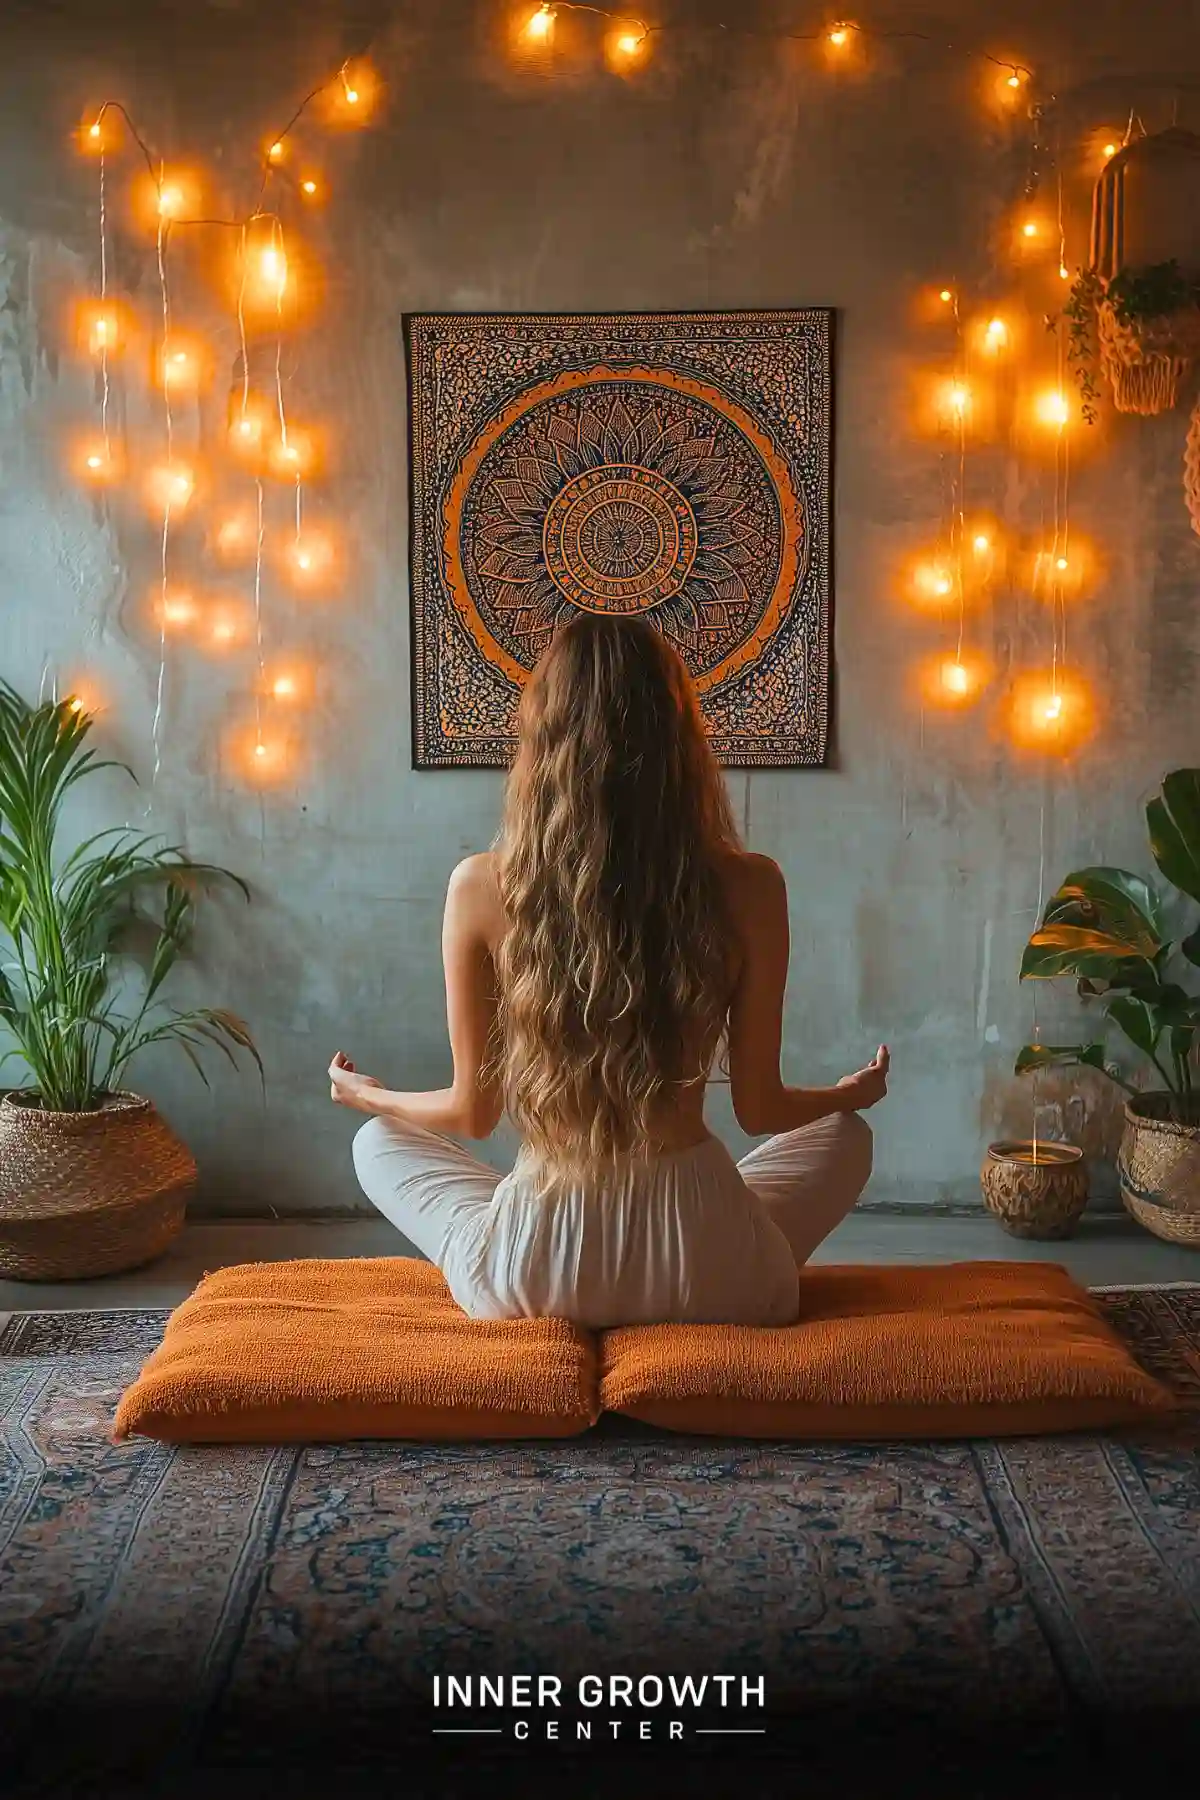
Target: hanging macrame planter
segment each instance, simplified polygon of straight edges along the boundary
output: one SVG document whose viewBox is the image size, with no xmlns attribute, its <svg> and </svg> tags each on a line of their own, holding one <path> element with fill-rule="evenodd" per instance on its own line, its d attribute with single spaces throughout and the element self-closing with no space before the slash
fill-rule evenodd
<svg viewBox="0 0 1200 1800">
<path fill-rule="evenodd" d="M 1200 136 L 1177 127 L 1133 141 L 1112 157 L 1097 183 L 1093 203 L 1090 268 L 1096 295 L 1097 334 L 1101 366 L 1111 385 L 1115 407 L 1122 412 L 1155 415 L 1173 407 L 1200 352 Z"/>
<path fill-rule="evenodd" d="M 1175 406 L 1182 387 L 1200 353 L 1200 306 L 1184 306 L 1164 314 L 1123 322 L 1111 299 L 1104 297 L 1097 305 L 1097 331 L 1101 367 L 1111 386 L 1114 404 L 1119 412 L 1147 415 L 1159 414 Z"/>
</svg>

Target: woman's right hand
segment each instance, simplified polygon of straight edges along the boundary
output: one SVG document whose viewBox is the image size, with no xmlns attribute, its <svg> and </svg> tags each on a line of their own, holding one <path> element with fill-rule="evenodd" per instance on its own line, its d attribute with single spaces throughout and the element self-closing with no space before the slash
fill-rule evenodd
<svg viewBox="0 0 1200 1800">
<path fill-rule="evenodd" d="M 887 1047 L 881 1045 L 872 1061 L 862 1069 L 840 1079 L 836 1086 L 840 1089 L 850 1090 L 849 1110 L 859 1111 L 867 1109 L 887 1096 L 887 1081 L 890 1065 L 890 1054 Z"/>
</svg>

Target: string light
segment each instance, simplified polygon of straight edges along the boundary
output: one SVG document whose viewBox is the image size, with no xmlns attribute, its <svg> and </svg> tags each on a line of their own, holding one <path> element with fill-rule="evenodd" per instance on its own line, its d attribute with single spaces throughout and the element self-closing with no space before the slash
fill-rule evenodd
<svg viewBox="0 0 1200 1800">
<path fill-rule="evenodd" d="M 1031 240 L 1035 238 L 1039 235 L 1040 228 L 1036 220 L 1029 219 L 1024 222 L 1022 226 L 1022 235 L 1027 239 Z"/>
<path fill-rule="evenodd" d="M 1021 85 L 1021 74 L 1015 66 L 1007 79 L 1006 85 L 1012 89 L 1018 89 Z"/>
<path fill-rule="evenodd" d="M 101 139 L 102 131 L 100 120 L 98 119 L 88 128 L 88 135 L 90 139 L 97 142 Z"/>
<path fill-rule="evenodd" d="M 1036 408 L 1039 419 L 1046 425 L 1061 428 L 1067 424 L 1070 416 L 1070 407 L 1068 399 L 1061 389 L 1056 388 L 1045 392 L 1038 397 Z"/>
<path fill-rule="evenodd" d="M 303 193 L 310 198 L 314 197 L 317 192 L 317 182 L 311 178 L 307 178 L 301 182 L 300 186 Z"/>
<path fill-rule="evenodd" d="M 197 608 L 190 594 L 183 592 L 171 593 L 162 604 L 162 619 L 168 626 L 180 626 L 189 624 L 195 619 Z"/>
<path fill-rule="evenodd" d="M 289 545 L 285 560 L 292 573 L 300 582 L 309 585 L 318 580 L 328 569 L 332 561 L 332 547 L 324 535 L 305 529 L 302 535 L 297 535 Z"/>
<path fill-rule="evenodd" d="M 120 466 L 109 442 L 102 438 L 90 440 L 82 447 L 80 454 L 80 469 L 86 481 L 98 486 L 110 483 L 117 479 L 121 472 Z"/>
<path fill-rule="evenodd" d="M 270 289 L 274 297 L 281 297 L 287 284 L 287 259 L 281 247 L 273 242 L 260 249 L 258 257 L 258 272 L 264 287 Z"/>
<path fill-rule="evenodd" d="M 946 389 L 946 403 L 949 409 L 955 416 L 960 418 L 964 416 L 970 405 L 970 391 L 964 382 L 958 381 L 950 383 Z"/>
<path fill-rule="evenodd" d="M 195 483 L 192 471 L 184 465 L 176 463 L 159 465 L 150 472 L 149 488 L 152 501 L 169 517 L 170 513 L 184 510 L 193 496 Z"/>
<path fill-rule="evenodd" d="M 79 715 L 85 710 L 83 698 L 74 695 L 68 702 L 68 709 L 74 714 Z"/>
<path fill-rule="evenodd" d="M 942 686 L 949 694 L 959 697 L 967 695 L 972 685 L 969 671 L 960 660 L 945 661 L 941 666 L 940 677 Z"/>
<path fill-rule="evenodd" d="M 542 4 L 529 18 L 524 28 L 526 36 L 537 41 L 546 41 L 552 36 L 554 25 L 554 8 L 548 4 Z"/>
<path fill-rule="evenodd" d="M 990 547 L 990 540 L 986 533 L 977 533 L 973 539 L 973 549 L 979 554 L 983 554 L 987 552 Z"/>
<path fill-rule="evenodd" d="M 269 159 L 273 162 L 277 162 L 281 161 L 284 155 L 284 145 L 282 140 L 276 140 L 269 146 L 267 154 Z"/>
<path fill-rule="evenodd" d="M 840 50 L 849 43 L 851 32 L 856 28 L 847 22 L 839 22 L 832 27 L 827 34 L 829 43 Z"/>
<path fill-rule="evenodd" d="M 1103 150 L 1103 155 L 1105 159 L 1109 159 L 1116 155 L 1118 148 L 1117 143 L 1109 142 L 1104 145 Z"/>
<path fill-rule="evenodd" d="M 159 187 L 157 198 L 157 211 L 162 218 L 170 218 L 179 215 L 184 205 L 183 191 L 176 185 L 169 185 Z"/>
<path fill-rule="evenodd" d="M 1070 272 L 1065 262 L 1060 262 L 1058 273 L 1061 280 L 1069 280 L 1070 276 Z"/>
<path fill-rule="evenodd" d="M 939 294 L 940 301 L 945 304 L 950 304 L 954 298 L 953 291 L 948 288 L 943 288 Z"/>
<path fill-rule="evenodd" d="M 1008 338 L 1008 329 L 1004 321 L 995 317 L 988 321 L 985 330 L 985 341 L 988 347 L 995 352 L 1004 346 Z"/>
</svg>

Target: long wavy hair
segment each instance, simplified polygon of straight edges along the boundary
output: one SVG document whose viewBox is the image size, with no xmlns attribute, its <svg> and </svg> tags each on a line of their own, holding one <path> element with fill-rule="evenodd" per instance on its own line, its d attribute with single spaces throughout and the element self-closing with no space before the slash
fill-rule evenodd
<svg viewBox="0 0 1200 1800">
<path fill-rule="evenodd" d="M 551 1168 L 591 1167 L 652 1150 L 655 1110 L 669 1093 L 705 1080 L 724 1034 L 733 975 L 731 936 L 717 858 L 739 842 L 723 778 L 707 741 L 693 684 L 680 657 L 649 622 L 582 615 L 558 630 L 525 689 L 519 712 L 518 749 L 507 783 L 502 827 L 495 846 L 507 928 L 498 950 L 499 1005 L 496 1060 L 507 1109 L 540 1163 Z"/>
</svg>

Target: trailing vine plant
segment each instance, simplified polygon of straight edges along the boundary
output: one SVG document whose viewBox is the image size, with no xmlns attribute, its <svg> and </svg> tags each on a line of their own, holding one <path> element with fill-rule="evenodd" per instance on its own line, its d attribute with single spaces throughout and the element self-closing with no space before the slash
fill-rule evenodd
<svg viewBox="0 0 1200 1800">
<path fill-rule="evenodd" d="M 1088 424 L 1095 423 L 1100 394 L 1097 377 L 1098 353 L 1096 326 L 1096 309 L 1105 292 L 1104 282 L 1094 270 L 1084 269 L 1072 285 L 1063 312 L 1068 328 L 1067 360 L 1074 373 L 1080 396 L 1082 417 Z"/>
</svg>

